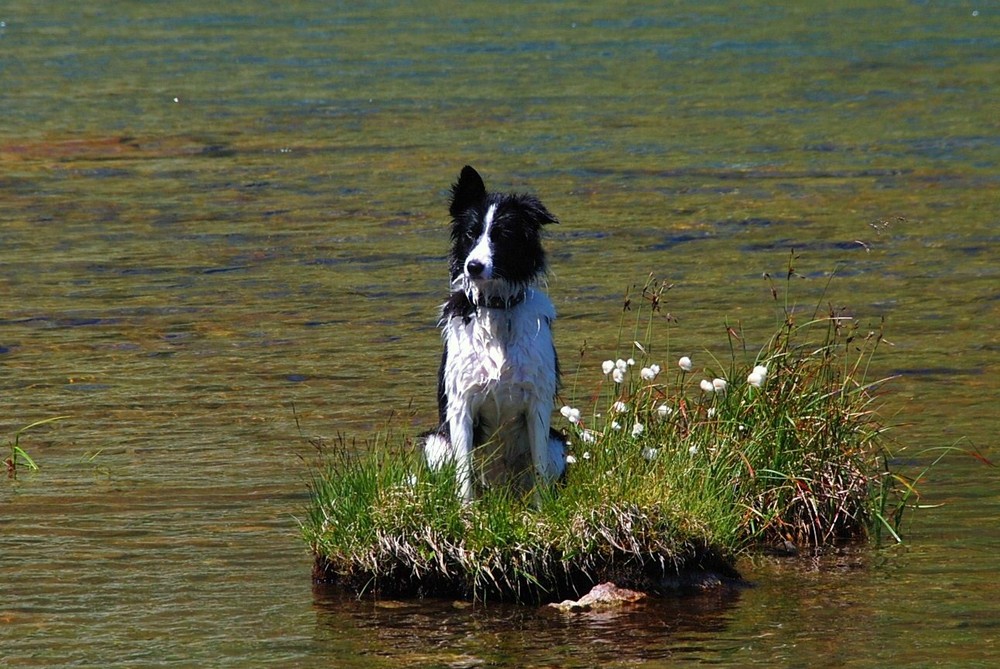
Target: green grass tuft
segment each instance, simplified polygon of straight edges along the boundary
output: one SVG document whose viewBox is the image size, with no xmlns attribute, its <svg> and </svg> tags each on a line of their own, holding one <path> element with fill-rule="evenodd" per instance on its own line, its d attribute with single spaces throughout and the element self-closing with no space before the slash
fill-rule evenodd
<svg viewBox="0 0 1000 669">
<path fill-rule="evenodd" d="M 357 592 L 371 591 L 395 595 L 444 594 L 481 599 L 497 598 L 521 601 L 536 601 L 586 592 L 592 585 L 605 580 L 655 590 L 660 582 L 701 561 L 723 573 L 732 572 L 723 557 L 712 552 L 717 542 L 708 525 L 699 523 L 671 506 L 667 488 L 655 473 L 656 467 L 640 457 L 633 461 L 637 471 L 625 476 L 632 454 L 622 454 L 613 470 L 599 475 L 594 467 L 615 457 L 609 449 L 603 457 L 574 468 L 565 484 L 543 491 L 537 507 L 533 495 L 515 496 L 505 489 L 490 489 L 469 505 L 458 500 L 454 470 L 434 472 L 426 467 L 419 456 L 408 451 L 375 458 L 340 455 L 313 481 L 313 503 L 302 529 L 317 559 L 317 578 L 335 579 Z"/>
<path fill-rule="evenodd" d="M 19 429 L 14 433 L 14 437 L 8 444 L 10 454 L 5 460 L 9 479 L 16 479 L 19 467 L 25 467 L 34 471 L 38 470 L 38 466 L 30 455 L 21 445 L 21 438 L 25 433 L 38 427 L 69 418 L 69 416 L 57 416 L 36 421 Z"/>
</svg>

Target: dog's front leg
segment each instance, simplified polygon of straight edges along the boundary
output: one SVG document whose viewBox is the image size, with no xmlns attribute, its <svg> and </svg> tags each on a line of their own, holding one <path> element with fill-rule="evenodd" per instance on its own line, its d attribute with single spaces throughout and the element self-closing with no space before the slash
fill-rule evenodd
<svg viewBox="0 0 1000 669">
<path fill-rule="evenodd" d="M 473 421 L 470 412 L 464 411 L 450 419 L 449 424 L 453 453 L 456 469 L 456 481 L 461 498 L 467 502 L 471 502 L 474 498 L 472 453 L 473 445 Z"/>
</svg>

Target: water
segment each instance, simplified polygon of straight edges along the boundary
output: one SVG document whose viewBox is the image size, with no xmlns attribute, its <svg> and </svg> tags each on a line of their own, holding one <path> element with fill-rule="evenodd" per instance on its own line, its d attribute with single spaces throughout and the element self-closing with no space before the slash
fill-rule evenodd
<svg viewBox="0 0 1000 669">
<path fill-rule="evenodd" d="M 992 596 L 1000 509 L 994 470 L 969 457 L 950 457 L 921 482 L 928 508 L 910 516 L 906 545 L 793 562 L 758 559 L 743 566 L 756 587 L 737 594 L 654 603 L 636 612 L 566 619 L 512 606 L 465 607 L 449 602 L 358 602 L 311 589 L 309 556 L 297 535 L 314 437 L 363 442 L 386 428 L 409 434 L 432 422 L 438 341 L 433 316 L 445 290 L 446 190 L 464 163 L 477 165 L 492 187 L 534 190 L 563 221 L 549 236 L 559 352 L 568 371 L 587 342 L 582 385 L 616 341 L 622 294 L 652 271 L 674 283 L 666 308 L 679 320 L 657 344 L 665 357 L 726 355 L 725 321 L 743 323 L 755 348 L 771 333 L 776 317 L 763 271 L 782 278 L 792 247 L 799 255 L 791 291 L 797 304 L 845 304 L 864 326 L 886 317 L 890 341 L 873 374 L 899 374 L 884 399 L 911 474 L 935 455 L 924 450 L 957 444 L 996 459 L 998 132 L 994 113 L 1000 25 L 997 8 L 956 3 L 802 3 L 786 8 L 726 2 L 594 7 L 566 3 L 348 6 L 317 2 L 46 3 L 13 1 L 0 8 L 0 296 L 0 385 L 4 439 L 36 419 L 71 416 L 23 436 L 22 444 L 42 468 L 0 483 L 0 664 L 7 666 L 659 666 L 679 662 L 848 666 L 995 665 L 1000 619 Z"/>
</svg>

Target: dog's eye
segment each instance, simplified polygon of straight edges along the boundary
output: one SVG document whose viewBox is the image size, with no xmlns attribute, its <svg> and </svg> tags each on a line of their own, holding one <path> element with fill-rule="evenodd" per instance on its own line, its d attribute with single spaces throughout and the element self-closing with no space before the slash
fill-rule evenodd
<svg viewBox="0 0 1000 669">
<path fill-rule="evenodd" d="M 495 224 L 491 229 L 491 237 L 495 242 L 508 241 L 518 241 L 523 239 L 526 229 L 522 226 L 505 224 Z"/>
</svg>

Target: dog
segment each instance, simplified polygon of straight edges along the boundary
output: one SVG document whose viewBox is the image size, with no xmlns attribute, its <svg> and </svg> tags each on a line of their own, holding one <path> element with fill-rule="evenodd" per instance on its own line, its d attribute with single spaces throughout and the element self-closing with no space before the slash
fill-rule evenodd
<svg viewBox="0 0 1000 669">
<path fill-rule="evenodd" d="M 454 463 L 460 496 L 470 502 L 482 489 L 503 484 L 525 493 L 558 480 L 565 472 L 567 442 L 549 425 L 559 382 L 559 366 L 551 329 L 556 310 L 540 285 L 547 271 L 546 256 L 541 243 L 542 226 L 559 222 L 534 195 L 488 192 L 478 171 L 465 165 L 451 191 L 450 296 L 441 308 L 439 324 L 444 344 L 438 378 L 439 428 L 425 436 L 423 447 L 427 462 L 433 470 Z"/>
</svg>

